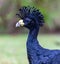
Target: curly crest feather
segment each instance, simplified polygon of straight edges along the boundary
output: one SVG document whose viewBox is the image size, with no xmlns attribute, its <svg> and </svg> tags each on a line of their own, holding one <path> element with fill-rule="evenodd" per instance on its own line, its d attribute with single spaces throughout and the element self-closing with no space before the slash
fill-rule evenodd
<svg viewBox="0 0 60 64">
<path fill-rule="evenodd" d="M 28 7 L 24 6 L 20 8 L 18 13 L 16 14 L 19 18 L 24 19 L 25 18 L 29 18 L 33 20 L 38 24 L 41 26 L 44 24 L 44 17 L 39 10 L 33 7 L 27 6 Z"/>
</svg>

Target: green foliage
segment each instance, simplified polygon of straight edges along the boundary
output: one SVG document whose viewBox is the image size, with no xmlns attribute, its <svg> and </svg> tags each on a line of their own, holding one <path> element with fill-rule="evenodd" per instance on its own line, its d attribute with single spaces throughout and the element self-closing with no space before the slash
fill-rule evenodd
<svg viewBox="0 0 60 64">
<path fill-rule="evenodd" d="M 34 5 L 32 0 L 21 0 L 21 5 L 24 6 L 33 6 Z"/>
</svg>

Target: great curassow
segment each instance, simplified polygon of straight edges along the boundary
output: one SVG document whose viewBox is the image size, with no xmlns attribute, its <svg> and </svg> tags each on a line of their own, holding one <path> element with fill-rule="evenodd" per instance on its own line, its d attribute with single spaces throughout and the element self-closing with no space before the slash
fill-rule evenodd
<svg viewBox="0 0 60 64">
<path fill-rule="evenodd" d="M 22 18 L 16 23 L 16 27 L 24 26 L 25 27 L 29 29 L 29 33 L 27 41 L 27 45 L 26 43 L 27 47 L 27 52 L 29 63 L 30 64 L 60 64 L 60 50 L 51 50 L 43 48 L 39 43 L 37 39 L 37 37 L 39 30 L 40 27 L 43 26 L 44 22 L 44 17 L 41 13 L 40 11 L 33 7 L 29 7 L 28 5 L 28 7 L 24 6 L 20 8 L 18 13 L 16 15 L 20 18 Z"/>
</svg>

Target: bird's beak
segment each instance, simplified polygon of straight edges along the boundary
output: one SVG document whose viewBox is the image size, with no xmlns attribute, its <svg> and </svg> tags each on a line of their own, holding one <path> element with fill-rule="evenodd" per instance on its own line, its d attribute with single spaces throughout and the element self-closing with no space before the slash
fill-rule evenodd
<svg viewBox="0 0 60 64">
<path fill-rule="evenodd" d="M 24 24 L 23 20 L 19 20 L 16 24 L 16 27 L 24 26 Z"/>
</svg>

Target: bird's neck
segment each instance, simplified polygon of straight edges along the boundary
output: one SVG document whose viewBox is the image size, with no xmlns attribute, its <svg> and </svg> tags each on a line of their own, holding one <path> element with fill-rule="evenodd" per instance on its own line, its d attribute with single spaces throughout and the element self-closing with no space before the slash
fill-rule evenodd
<svg viewBox="0 0 60 64">
<path fill-rule="evenodd" d="M 39 43 L 37 39 L 38 34 L 39 30 L 39 27 L 37 27 L 35 28 L 31 30 L 30 30 L 27 41 L 27 49 L 31 49 L 34 48 L 35 50 L 40 49 L 38 50 L 43 49 L 41 45 L 39 45 Z"/>
<path fill-rule="evenodd" d="M 38 34 L 39 30 L 39 27 L 36 27 L 34 28 L 29 31 L 28 40 L 29 41 L 31 41 L 35 39 L 36 41 L 37 39 Z"/>
<path fill-rule="evenodd" d="M 43 50 L 43 47 L 41 45 L 40 46 L 38 41 L 37 38 L 39 30 L 39 27 L 37 27 L 32 30 L 30 30 L 29 35 L 27 41 L 27 50 L 31 52 L 31 49 L 34 49 L 35 51 L 40 50 L 38 51 Z"/>
</svg>

